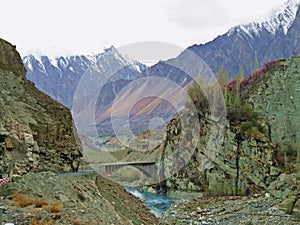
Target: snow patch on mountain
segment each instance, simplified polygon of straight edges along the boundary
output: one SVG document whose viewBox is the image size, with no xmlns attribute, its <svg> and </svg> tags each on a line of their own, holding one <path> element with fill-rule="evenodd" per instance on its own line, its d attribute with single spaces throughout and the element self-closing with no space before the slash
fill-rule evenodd
<svg viewBox="0 0 300 225">
<path fill-rule="evenodd" d="M 108 65 L 113 62 L 117 62 L 121 65 L 125 67 L 129 66 L 133 69 L 139 72 L 145 69 L 145 66 L 140 63 L 121 54 L 119 52 L 114 46 L 112 46 L 104 50 L 104 52 L 92 55 L 79 55 L 69 56 L 71 55 L 56 57 L 46 56 L 39 54 L 34 53 L 30 55 L 23 57 L 23 61 L 26 66 L 28 70 L 32 71 L 37 68 L 36 65 L 38 65 L 39 70 L 44 73 L 48 73 L 46 68 L 53 67 L 57 70 L 61 76 L 68 68 L 73 72 L 77 68 L 85 70 L 90 67 L 94 69 L 99 72 L 104 68 L 102 64 L 104 63 Z M 71 69 L 69 67 L 75 63 L 76 66 Z"/>
<path fill-rule="evenodd" d="M 26 68 L 30 70 L 33 71 L 33 66 L 32 65 L 31 58 L 34 56 L 31 55 L 29 56 L 27 56 L 23 58 L 23 62 L 26 66 L 27 65 L 28 68 Z"/>
<path fill-rule="evenodd" d="M 283 6 L 279 8 L 272 11 L 268 18 L 263 20 L 259 22 L 253 22 L 249 24 L 237 26 L 233 28 L 228 32 L 228 36 L 230 36 L 234 33 L 236 32 L 240 33 L 244 33 L 253 38 L 259 36 L 260 32 L 264 31 L 265 30 L 274 35 L 278 32 L 282 32 L 286 35 L 287 34 L 289 29 L 293 23 L 296 17 L 297 12 L 299 7 L 299 3 L 296 2 L 298 1 L 292 0 L 287 0 L 289 1 L 285 2 Z"/>
<path fill-rule="evenodd" d="M 57 58 L 53 57 L 48 57 L 49 61 L 51 64 L 52 65 L 56 68 L 58 69 L 58 65 Z"/>
<path fill-rule="evenodd" d="M 79 83 L 82 77 L 91 73 L 92 71 L 95 81 L 103 79 L 107 77 L 108 78 L 107 83 L 112 82 L 113 84 L 119 86 L 112 91 L 120 90 L 121 85 L 125 85 L 132 80 L 136 79 L 141 75 L 141 71 L 145 70 L 146 66 L 139 62 L 129 59 L 118 52 L 118 50 L 112 46 L 113 47 L 107 49 L 102 53 L 90 55 L 79 55 L 55 57 L 39 55 L 31 55 L 23 57 L 23 62 L 27 70 L 27 74 L 26 75 L 28 79 L 35 83 L 37 88 L 46 93 L 56 100 L 68 107 L 72 107 L 74 94 Z M 104 94 L 105 102 L 110 102 L 115 93 L 109 93 L 108 88 Z M 128 82 L 124 82 L 125 79 Z"/>
<path fill-rule="evenodd" d="M 148 67 L 141 63 L 121 54 L 113 45 L 109 48 L 105 49 L 102 53 L 91 55 L 83 55 L 65 56 L 57 57 L 45 56 L 41 54 L 34 54 L 23 57 L 23 61 L 25 66 L 29 72 L 33 73 L 41 73 L 45 75 L 49 74 L 51 75 L 55 74 L 62 78 L 68 71 L 78 75 L 82 76 L 85 71 L 89 68 L 93 71 L 100 73 L 105 73 L 108 68 L 113 69 L 117 68 L 122 69 L 129 68 L 133 71 L 140 73 Z M 120 78 L 119 76 L 111 80 L 122 79 L 131 80 L 135 78 L 135 73 L 128 73 L 127 75 L 123 74 Z"/>
</svg>

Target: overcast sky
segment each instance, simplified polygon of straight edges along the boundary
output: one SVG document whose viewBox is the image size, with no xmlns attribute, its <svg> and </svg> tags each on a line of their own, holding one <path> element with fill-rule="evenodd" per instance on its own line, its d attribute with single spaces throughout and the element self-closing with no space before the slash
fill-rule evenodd
<svg viewBox="0 0 300 225">
<path fill-rule="evenodd" d="M 211 40 L 218 35 L 225 33 L 228 29 L 236 25 L 245 23 L 265 17 L 275 8 L 284 4 L 285 0 L 251 0 L 245 1 L 235 0 L 110 0 L 11 0 L 0 0 L 1 4 L 0 23 L 0 37 L 16 45 L 23 56 L 33 52 L 56 55 L 77 53 L 100 52 L 106 47 L 113 45 L 117 47 L 135 42 L 146 41 L 159 41 L 171 43 L 185 48 L 191 45 L 203 43 Z"/>
</svg>

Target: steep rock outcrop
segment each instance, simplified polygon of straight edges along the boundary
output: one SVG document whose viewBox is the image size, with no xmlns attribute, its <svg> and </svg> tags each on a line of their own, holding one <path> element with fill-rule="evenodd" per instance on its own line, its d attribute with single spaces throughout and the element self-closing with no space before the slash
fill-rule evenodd
<svg viewBox="0 0 300 225">
<path fill-rule="evenodd" d="M 77 136 L 70 111 L 65 107 L 55 101 L 35 88 L 33 83 L 27 80 L 25 76 L 26 70 L 19 55 L 14 46 L 4 40 L 0 39 L 0 175 L 6 177 L 15 174 L 23 174 L 32 171 L 36 172 L 41 171 L 62 171 L 77 170 L 81 155 L 80 148 L 77 141 Z"/>
<path fill-rule="evenodd" d="M 188 162 L 181 168 L 178 167 L 178 161 L 186 160 L 185 155 L 181 155 L 175 153 L 179 149 L 179 143 L 185 142 L 184 137 L 177 131 L 180 126 L 180 119 L 176 118 L 168 125 L 166 138 L 163 144 L 164 146 L 160 160 L 160 178 L 162 171 L 165 177 L 169 177 L 166 181 L 161 184 L 161 189 L 166 188 L 160 193 L 178 191 L 196 191 L 205 192 L 210 195 L 222 195 L 245 194 L 255 193 L 266 189 L 272 181 L 276 179 L 279 172 L 275 166 L 277 165 L 272 161 L 273 153 L 276 148 L 267 138 L 261 137 L 249 136 L 243 140 L 238 140 L 238 133 L 233 126 L 228 123 L 226 125 L 225 130 L 217 128 L 214 120 L 204 117 L 199 120 L 201 125 L 199 134 L 192 134 L 191 145 L 186 147 L 194 150 Z M 221 137 L 221 132 L 225 132 L 223 140 L 218 140 L 218 136 Z M 171 176 L 175 166 L 179 170 Z M 210 140 L 210 135 L 214 135 L 213 142 Z M 174 156 L 176 154 L 176 157 L 170 158 L 170 155 Z"/>
<path fill-rule="evenodd" d="M 256 93 L 252 93 L 250 100 L 257 112 L 261 114 L 269 128 L 268 133 L 272 142 L 279 145 L 287 151 L 288 149 L 293 147 L 292 145 L 300 146 L 300 134 L 299 130 L 300 124 L 300 57 L 292 57 L 291 59 L 279 61 L 269 73 L 269 77 L 268 82 L 261 83 Z"/>
<path fill-rule="evenodd" d="M 242 104 L 248 103 L 261 117 L 261 126 L 265 128 L 265 132 L 241 133 L 241 123 L 227 121 L 224 130 L 218 128 L 213 118 L 208 115 L 201 115 L 200 109 L 199 118 L 200 124 L 199 133 L 193 133 L 189 142 L 180 130 L 182 116 L 175 117 L 169 124 L 167 128 L 167 134 L 161 146 L 161 156 L 159 160 L 159 170 L 158 175 L 161 179 L 168 178 L 160 184 L 161 193 L 176 191 L 198 191 L 205 192 L 210 195 L 252 194 L 263 191 L 267 191 L 277 198 L 283 198 L 299 195 L 299 162 L 300 140 L 298 128 L 300 124 L 299 99 L 299 79 L 300 57 L 296 57 L 286 60 L 281 60 L 268 63 L 263 69 L 257 71 L 241 83 Z M 186 160 L 186 156 L 182 154 L 185 146 L 194 150 L 188 162 L 183 167 L 178 167 L 178 162 Z M 214 134 L 213 141 L 208 138 Z M 190 114 L 186 111 L 185 118 Z M 219 138 L 223 134 L 223 139 Z M 174 168 L 178 169 L 175 173 Z"/>
</svg>

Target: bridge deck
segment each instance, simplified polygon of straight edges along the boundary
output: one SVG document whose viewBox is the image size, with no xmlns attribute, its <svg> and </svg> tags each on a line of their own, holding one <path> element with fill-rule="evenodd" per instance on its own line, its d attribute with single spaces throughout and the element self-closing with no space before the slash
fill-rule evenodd
<svg viewBox="0 0 300 225">
<path fill-rule="evenodd" d="M 154 161 L 138 161 L 134 162 L 118 162 L 106 163 L 102 163 L 98 164 L 98 166 L 104 168 L 105 171 L 109 173 L 111 173 L 123 167 L 131 166 L 134 167 L 139 170 L 143 173 L 148 177 L 152 177 L 156 169 L 156 162 Z"/>
<path fill-rule="evenodd" d="M 105 166 L 112 166 L 125 165 L 123 166 L 128 165 L 152 165 L 156 163 L 157 162 L 151 161 L 139 161 L 135 162 L 124 162 L 108 163 L 102 163 L 98 165 Z"/>
</svg>

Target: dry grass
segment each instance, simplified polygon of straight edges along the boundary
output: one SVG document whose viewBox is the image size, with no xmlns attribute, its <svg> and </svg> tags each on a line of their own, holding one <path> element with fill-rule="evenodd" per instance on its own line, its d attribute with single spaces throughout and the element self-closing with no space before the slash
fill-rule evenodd
<svg viewBox="0 0 300 225">
<path fill-rule="evenodd" d="M 48 212 L 49 213 L 57 213 L 62 211 L 63 205 L 63 204 L 58 202 L 51 205 L 48 204 L 44 199 L 40 198 L 34 199 L 24 194 L 22 194 L 18 192 L 12 194 L 12 198 L 16 206 L 23 208 L 30 205 L 34 205 L 37 208 L 42 208 Z M 29 224 L 39 224 L 37 223 L 36 222 L 36 218 L 33 218 L 32 220 L 33 222 Z"/>
<path fill-rule="evenodd" d="M 19 206 L 19 207 L 23 208 L 25 207 L 33 204 L 33 199 L 28 196 L 24 194 L 19 194 L 21 193 L 17 192 L 13 194 L 12 193 L 12 198 L 14 201 L 15 205 Z"/>
<path fill-rule="evenodd" d="M 49 225 L 49 223 L 45 222 L 42 220 L 40 220 L 34 217 L 35 218 L 32 218 L 29 225 Z"/>
<path fill-rule="evenodd" d="M 62 203 L 56 203 L 52 205 L 47 205 L 42 207 L 49 213 L 57 213 L 62 211 L 62 207 L 63 207 Z"/>
<path fill-rule="evenodd" d="M 34 207 L 41 208 L 48 205 L 48 204 L 44 199 L 40 198 L 36 199 L 34 199 L 33 204 L 36 206 Z"/>
</svg>

